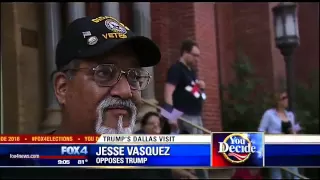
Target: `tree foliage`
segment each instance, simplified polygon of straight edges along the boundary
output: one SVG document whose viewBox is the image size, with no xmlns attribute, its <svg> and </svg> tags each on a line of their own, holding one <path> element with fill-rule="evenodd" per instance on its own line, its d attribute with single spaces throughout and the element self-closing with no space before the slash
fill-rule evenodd
<svg viewBox="0 0 320 180">
<path fill-rule="evenodd" d="M 223 122 L 224 131 L 256 131 L 258 127 L 264 111 L 271 107 L 271 93 L 265 92 L 258 86 L 264 82 L 255 75 L 254 69 L 248 57 L 242 53 L 238 53 L 238 57 L 232 66 L 236 76 L 235 80 L 227 85 L 226 87 L 222 87 L 223 94 L 222 111 Z M 296 88 L 295 108 L 296 120 L 299 122 L 303 128 L 303 133 L 308 134 L 315 134 L 319 133 L 319 71 L 311 79 L 312 84 L 301 83 L 297 83 Z"/>
<path fill-rule="evenodd" d="M 269 107 L 268 94 L 259 89 L 259 85 L 263 81 L 255 75 L 254 69 L 249 59 L 245 54 L 239 53 L 238 57 L 232 66 L 236 76 L 235 80 L 222 89 L 223 91 L 222 115 L 223 117 L 223 126 L 225 131 L 256 131 L 258 127 L 261 117 L 263 113 Z"/>
<path fill-rule="evenodd" d="M 298 83 L 296 89 L 295 95 L 296 99 L 295 108 L 296 106 L 296 119 L 300 122 L 302 127 L 303 127 L 303 133 L 308 134 L 319 134 L 319 80 L 319 73 L 318 71 L 313 73 L 310 77 L 310 84 L 304 83 Z"/>
</svg>

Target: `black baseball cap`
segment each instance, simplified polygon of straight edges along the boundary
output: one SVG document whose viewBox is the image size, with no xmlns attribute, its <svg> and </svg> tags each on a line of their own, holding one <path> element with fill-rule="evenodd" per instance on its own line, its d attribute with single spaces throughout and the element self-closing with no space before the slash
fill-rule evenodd
<svg viewBox="0 0 320 180">
<path fill-rule="evenodd" d="M 56 62 L 57 70 L 59 70 L 76 58 L 88 58 L 102 55 L 120 44 L 127 43 L 131 46 L 137 55 L 141 67 L 147 67 L 156 65 L 161 60 L 161 54 L 157 45 L 149 38 L 135 35 L 129 28 L 114 18 L 109 16 L 102 16 L 97 18 L 85 17 L 74 20 L 67 28 L 66 33 L 62 39 L 58 43 L 56 50 Z"/>
</svg>

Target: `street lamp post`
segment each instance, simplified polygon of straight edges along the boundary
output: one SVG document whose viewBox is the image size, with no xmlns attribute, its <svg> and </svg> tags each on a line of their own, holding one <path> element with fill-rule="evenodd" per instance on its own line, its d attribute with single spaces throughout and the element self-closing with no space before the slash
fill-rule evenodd
<svg viewBox="0 0 320 180">
<path fill-rule="evenodd" d="M 297 15 L 297 4 L 290 2 L 282 2 L 276 6 L 272 9 L 274 17 L 274 23 L 275 37 L 276 45 L 279 49 L 284 57 L 285 62 L 286 66 L 286 74 L 287 90 L 289 101 L 288 108 L 290 112 L 294 110 L 294 83 L 293 60 L 293 53 L 295 49 L 300 43 L 299 38 L 298 22 Z"/>
</svg>

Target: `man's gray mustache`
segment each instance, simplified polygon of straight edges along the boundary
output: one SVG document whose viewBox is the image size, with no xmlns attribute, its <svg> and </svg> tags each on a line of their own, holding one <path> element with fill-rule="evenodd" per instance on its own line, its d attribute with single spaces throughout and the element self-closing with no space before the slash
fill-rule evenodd
<svg viewBox="0 0 320 180">
<path fill-rule="evenodd" d="M 132 100 L 124 100 L 120 98 L 114 97 L 109 97 L 104 100 L 103 101 L 100 107 L 104 109 L 113 108 L 122 108 L 127 110 L 131 112 L 132 114 L 131 110 L 132 112 L 136 107 L 134 103 L 133 104 Z"/>
<path fill-rule="evenodd" d="M 96 125 L 95 130 L 96 128 L 96 133 L 101 134 L 118 134 L 120 133 L 129 134 L 131 133 L 136 120 L 137 112 L 137 108 L 134 103 L 130 100 L 124 100 L 120 98 L 114 97 L 108 97 L 103 100 L 100 103 L 97 109 L 97 118 Z M 119 117 L 118 123 L 117 127 L 110 128 L 103 125 L 103 123 L 106 119 L 104 118 L 105 114 L 104 114 L 108 108 L 113 108 L 112 107 L 117 108 L 115 107 L 128 109 L 130 115 L 129 120 L 130 124 L 129 127 L 124 128 L 122 123 L 122 118 Z"/>
</svg>

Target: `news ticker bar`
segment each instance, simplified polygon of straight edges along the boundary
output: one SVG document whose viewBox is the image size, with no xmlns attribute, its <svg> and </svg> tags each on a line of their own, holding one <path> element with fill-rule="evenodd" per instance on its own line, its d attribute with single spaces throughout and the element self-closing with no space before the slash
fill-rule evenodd
<svg viewBox="0 0 320 180">
<path fill-rule="evenodd" d="M 273 135 L 269 134 L 263 135 L 263 133 L 242 133 L 214 133 L 212 135 L 206 134 L 208 135 L 0 135 L 0 144 L 11 144 L 24 143 L 41 144 L 54 143 L 61 144 L 65 143 L 84 144 L 103 144 L 126 143 L 151 143 L 149 144 L 158 143 L 211 143 L 212 137 L 214 135 L 225 134 L 259 134 L 263 137 L 265 144 L 305 144 L 316 143 L 320 144 L 320 135 Z"/>
<path fill-rule="evenodd" d="M 111 144 L 4 144 L 0 145 L 0 166 L 19 166 L 23 167 L 30 166 L 43 166 L 47 167 L 60 166 L 65 167 L 72 166 L 87 167 L 94 166 L 123 167 L 127 166 L 170 167 L 210 167 L 217 168 L 221 167 L 248 166 L 252 167 L 275 166 L 320 166 L 320 143 L 298 144 L 281 144 L 277 143 L 273 144 L 264 144 L 262 135 L 258 133 L 247 133 L 244 139 L 239 138 L 238 133 L 219 133 L 212 136 L 211 143 L 184 143 L 176 144 L 168 143 L 146 144 L 119 143 Z M 255 152 L 250 152 L 253 148 Z M 242 153 L 235 152 L 240 150 Z"/>
</svg>

